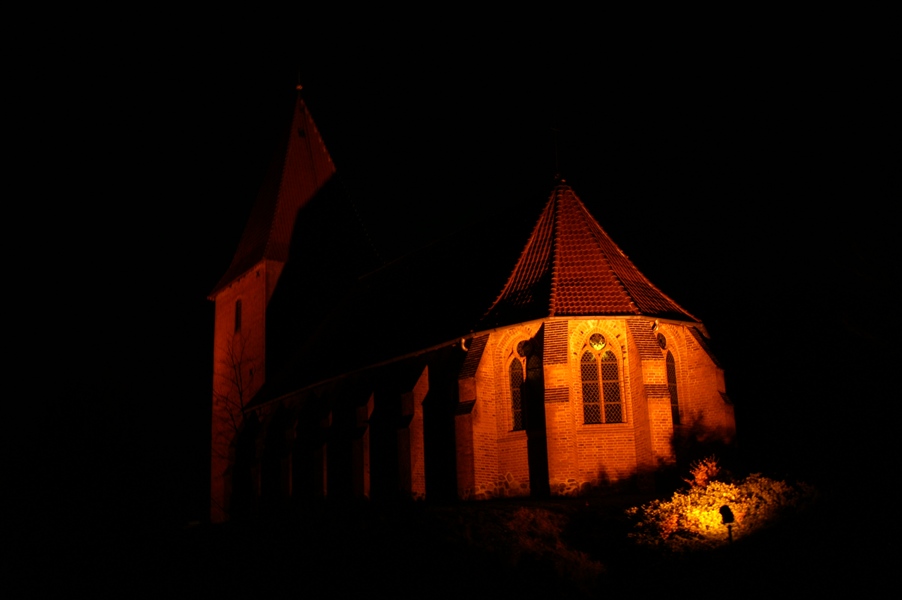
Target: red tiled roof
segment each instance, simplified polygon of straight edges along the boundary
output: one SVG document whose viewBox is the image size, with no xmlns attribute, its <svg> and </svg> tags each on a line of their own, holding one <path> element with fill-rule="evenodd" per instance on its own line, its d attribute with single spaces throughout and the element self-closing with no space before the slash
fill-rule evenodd
<svg viewBox="0 0 902 600">
<path fill-rule="evenodd" d="M 297 213 L 335 173 L 335 167 L 317 128 L 299 92 L 290 129 L 285 139 L 285 149 L 276 155 L 283 158 L 282 162 L 274 164 L 266 179 L 254 206 L 230 266 L 210 294 L 211 299 L 222 289 L 246 272 L 263 259 L 286 261 Z"/>
<path fill-rule="evenodd" d="M 698 322 L 695 318 L 657 288 L 639 271 L 588 212 L 583 204 L 568 185 L 561 183 L 553 191 L 511 275 L 499 296 L 482 320 L 485 326 L 502 326 L 533 319 L 558 316 L 637 315 L 661 317 Z"/>
</svg>

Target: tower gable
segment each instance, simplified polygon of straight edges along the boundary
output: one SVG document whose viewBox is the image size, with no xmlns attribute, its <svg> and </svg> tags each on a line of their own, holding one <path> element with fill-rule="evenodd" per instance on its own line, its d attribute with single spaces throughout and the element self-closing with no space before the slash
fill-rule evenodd
<svg viewBox="0 0 902 600">
<path fill-rule="evenodd" d="M 212 300 L 221 289 L 228 285 L 263 259 L 285 263 L 288 257 L 288 252 L 298 211 L 312 199 L 320 189 L 335 174 L 335 167 L 309 111 L 300 94 L 298 85 L 298 94 L 291 125 L 262 186 L 230 266 L 209 295 Z"/>
</svg>

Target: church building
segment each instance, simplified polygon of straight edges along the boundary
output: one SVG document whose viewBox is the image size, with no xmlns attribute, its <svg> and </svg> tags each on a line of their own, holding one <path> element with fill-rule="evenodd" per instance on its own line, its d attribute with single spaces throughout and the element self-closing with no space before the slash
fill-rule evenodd
<svg viewBox="0 0 902 600">
<path fill-rule="evenodd" d="M 215 522 L 319 498 L 423 499 L 431 498 L 475 500 L 517 496 L 578 495 L 628 482 L 644 483 L 658 468 L 676 461 L 679 436 L 692 435 L 730 445 L 736 435 L 733 408 L 726 395 L 722 369 L 711 352 L 704 324 L 649 281 L 605 232 L 565 180 L 557 181 L 520 255 L 494 302 L 480 309 L 481 318 L 433 294 L 443 258 L 426 252 L 387 267 L 369 258 L 359 236 L 340 229 L 354 227 L 341 203 L 348 201 L 332 159 L 299 92 L 285 146 L 263 186 L 231 264 L 210 295 L 215 304 L 211 477 L 211 518 Z M 479 257 L 459 251 L 452 258 L 457 264 L 479 262 Z"/>
</svg>

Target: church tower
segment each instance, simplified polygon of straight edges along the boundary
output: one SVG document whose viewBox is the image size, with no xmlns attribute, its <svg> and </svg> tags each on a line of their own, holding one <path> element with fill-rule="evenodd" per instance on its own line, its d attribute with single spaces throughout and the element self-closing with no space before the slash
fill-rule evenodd
<svg viewBox="0 0 902 600">
<path fill-rule="evenodd" d="M 208 297 L 215 305 L 213 384 L 212 388 L 211 519 L 215 523 L 228 519 L 232 509 L 233 471 L 240 452 L 235 443 L 238 433 L 254 424 L 245 422 L 244 408 L 266 381 L 266 330 L 267 308 L 288 257 L 295 222 L 299 212 L 335 174 L 335 168 L 318 130 L 303 100 L 300 85 L 290 128 L 259 193 L 231 264 Z"/>
</svg>

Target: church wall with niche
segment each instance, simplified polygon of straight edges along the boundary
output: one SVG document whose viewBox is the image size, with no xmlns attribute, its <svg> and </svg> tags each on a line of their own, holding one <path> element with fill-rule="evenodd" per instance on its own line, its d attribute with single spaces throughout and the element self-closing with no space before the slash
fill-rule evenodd
<svg viewBox="0 0 902 600">
<path fill-rule="evenodd" d="M 681 428 L 693 428 L 709 440 L 718 439 L 724 443 L 731 443 L 735 435 L 735 417 L 733 407 L 729 402 L 725 392 L 723 371 L 714 358 L 687 327 L 666 324 L 661 329 L 668 340 L 668 348 L 674 352 L 678 375 L 678 383 L 680 394 Z M 678 342 L 671 347 L 670 339 L 671 335 Z"/>
<path fill-rule="evenodd" d="M 626 333 L 625 322 L 621 319 L 602 318 L 572 321 L 569 352 L 571 385 L 571 417 L 576 439 L 577 456 L 575 477 L 581 489 L 603 486 L 631 477 L 637 471 L 635 430 L 636 420 L 634 414 L 637 404 L 630 377 L 630 349 Z M 584 408 L 585 401 L 581 372 L 582 359 L 587 351 L 602 357 L 610 352 L 616 362 L 620 399 L 622 404 L 620 420 L 601 418 L 601 422 L 587 423 Z"/>
<path fill-rule="evenodd" d="M 517 348 L 534 336 L 540 323 L 514 326 L 490 333 L 476 373 L 476 401 L 471 413 L 474 463 L 474 484 L 471 493 L 474 499 L 487 499 L 497 497 L 528 495 L 530 490 L 525 428 L 515 429 L 512 402 L 510 370 L 512 361 L 522 362 L 523 358 L 517 354 Z"/>
</svg>

